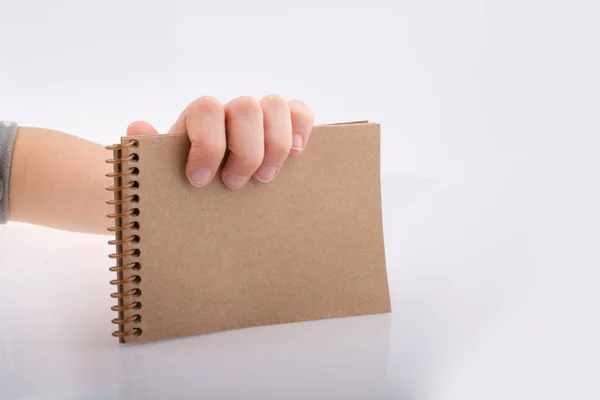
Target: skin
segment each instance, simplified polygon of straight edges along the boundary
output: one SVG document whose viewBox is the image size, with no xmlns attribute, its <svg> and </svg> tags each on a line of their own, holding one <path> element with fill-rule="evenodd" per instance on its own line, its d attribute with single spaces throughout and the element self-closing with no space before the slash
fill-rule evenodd
<svg viewBox="0 0 600 400">
<path fill-rule="evenodd" d="M 251 178 L 266 183 L 274 180 L 287 157 L 300 155 L 309 139 L 314 120 L 310 109 L 300 100 L 287 101 L 276 95 L 270 95 L 258 100 L 248 97 L 238 97 L 225 104 L 212 97 L 202 97 L 189 104 L 180 114 L 168 133 L 188 133 L 191 143 L 186 169 L 187 180 L 199 190 L 214 179 L 221 179 L 231 190 L 240 190 Z M 113 155 L 101 145 L 61 132 L 42 128 L 20 127 L 15 142 L 10 183 L 10 220 L 76 232 L 99 234 L 107 234 L 106 228 L 110 223 L 106 216 L 115 210 L 105 202 L 112 196 L 104 189 L 112 184 L 112 180 L 104 175 L 112 171 L 112 166 L 104 162 Z M 158 134 L 157 130 L 147 122 L 135 121 L 127 129 L 127 136 Z M 229 152 L 220 176 L 215 176 L 228 148 Z"/>
</svg>

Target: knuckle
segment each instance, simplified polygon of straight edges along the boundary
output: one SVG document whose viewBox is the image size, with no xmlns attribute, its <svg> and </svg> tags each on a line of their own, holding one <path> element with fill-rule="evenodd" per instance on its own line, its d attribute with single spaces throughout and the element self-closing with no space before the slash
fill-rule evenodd
<svg viewBox="0 0 600 400">
<path fill-rule="evenodd" d="M 271 94 L 266 96 L 261 99 L 260 103 L 263 108 L 286 109 L 288 108 L 288 104 L 284 98 L 278 95 L 275 94 Z"/>
<path fill-rule="evenodd" d="M 226 144 L 222 141 L 217 140 L 203 139 L 200 143 L 196 142 L 194 147 L 197 147 L 199 152 L 208 155 L 221 155 L 221 156 L 225 153 L 226 149 Z"/>
<path fill-rule="evenodd" d="M 299 112 L 298 116 L 306 121 L 307 124 L 312 125 L 314 122 L 314 115 L 308 110 L 304 110 L 300 112 Z"/>
<path fill-rule="evenodd" d="M 197 164 L 198 163 L 205 158 L 204 150 L 201 147 L 194 144 L 194 145 L 191 146 L 188 156 L 188 161 L 193 164 Z"/>
<path fill-rule="evenodd" d="M 292 137 L 289 135 L 281 135 L 283 136 L 278 136 L 269 140 L 265 142 L 266 151 L 270 154 L 278 157 L 283 157 L 287 155 L 290 151 L 292 147 Z"/>
<path fill-rule="evenodd" d="M 262 163 L 264 157 L 264 153 L 262 152 L 258 154 L 257 153 L 245 154 L 240 154 L 240 158 L 245 169 L 253 171 L 257 169 Z"/>
<path fill-rule="evenodd" d="M 226 150 L 226 146 L 224 142 L 219 140 L 208 138 L 200 137 L 192 142 L 190 150 L 190 158 L 198 157 L 199 158 L 211 158 L 215 156 L 222 157 Z"/>
<path fill-rule="evenodd" d="M 216 116 L 222 114 L 222 110 L 223 108 L 220 102 L 215 98 L 211 96 L 205 96 L 198 99 L 191 103 L 188 109 L 188 113 L 201 114 L 208 114 L 212 116 Z"/>
<path fill-rule="evenodd" d="M 228 146 L 229 150 L 234 154 L 236 159 L 242 164 L 248 166 L 248 168 L 257 166 L 261 164 L 264 157 L 265 149 L 265 145 L 263 140 L 257 141 L 229 141 Z"/>
<path fill-rule="evenodd" d="M 290 107 L 295 115 L 300 118 L 304 119 L 312 123 L 314 120 L 314 116 L 312 112 L 308 106 L 303 102 L 299 100 L 293 99 L 295 100 L 290 101 Z"/>
<path fill-rule="evenodd" d="M 253 171 L 257 169 L 262 163 L 264 158 L 263 155 L 259 155 L 261 156 L 253 156 L 248 159 L 249 166 L 250 166 Z"/>
<path fill-rule="evenodd" d="M 230 112 L 238 116 L 249 117 L 255 117 L 261 114 L 262 110 L 260 104 L 253 98 L 249 96 L 243 96 L 235 99 L 231 102 L 229 108 Z"/>
</svg>

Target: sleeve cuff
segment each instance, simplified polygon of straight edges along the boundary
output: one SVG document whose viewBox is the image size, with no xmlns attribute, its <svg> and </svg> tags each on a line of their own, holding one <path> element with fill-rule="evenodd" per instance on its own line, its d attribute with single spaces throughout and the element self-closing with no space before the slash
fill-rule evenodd
<svg viewBox="0 0 600 400">
<path fill-rule="evenodd" d="M 8 121 L 0 121 L 0 224 L 6 224 L 8 220 L 9 210 L 9 200 L 10 176 L 14 144 L 18 127 L 17 123 Z"/>
</svg>

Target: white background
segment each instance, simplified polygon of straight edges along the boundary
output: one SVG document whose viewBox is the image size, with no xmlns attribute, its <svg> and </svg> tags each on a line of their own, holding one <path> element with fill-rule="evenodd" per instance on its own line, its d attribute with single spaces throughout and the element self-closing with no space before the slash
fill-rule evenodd
<svg viewBox="0 0 600 400">
<path fill-rule="evenodd" d="M 569 398 L 596 399 L 600 396 L 599 230 L 600 60 L 598 52 L 600 6 L 594 1 L 475 0 L 273 1 L 0 1 L 0 119 L 66 131 L 104 144 L 114 143 L 132 120 L 143 119 L 165 132 L 188 102 L 206 93 L 225 101 L 243 94 L 259 97 L 272 92 L 306 101 L 315 113 L 317 123 L 367 119 L 383 124 L 382 172 L 386 245 L 393 310 L 391 315 L 252 329 L 127 349 L 118 348 L 110 336 L 111 306 L 106 237 L 77 235 L 15 224 L 0 228 L 0 398 L 165 398 L 170 393 L 247 398 L 340 398 L 351 392 L 372 398 L 493 399 Z"/>
</svg>

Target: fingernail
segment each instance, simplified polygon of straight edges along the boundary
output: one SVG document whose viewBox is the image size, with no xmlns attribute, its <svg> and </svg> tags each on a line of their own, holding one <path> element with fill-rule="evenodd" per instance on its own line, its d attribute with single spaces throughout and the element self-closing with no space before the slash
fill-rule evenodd
<svg viewBox="0 0 600 400">
<path fill-rule="evenodd" d="M 293 137 L 293 144 L 292 149 L 297 150 L 302 150 L 303 146 L 303 139 L 302 135 L 298 134 L 294 134 Z"/>
<path fill-rule="evenodd" d="M 225 178 L 225 182 L 229 187 L 233 189 L 237 189 L 244 185 L 244 184 L 247 180 L 247 178 L 239 175 L 231 174 L 232 175 L 227 175 Z"/>
<path fill-rule="evenodd" d="M 194 170 L 193 170 L 191 174 L 191 181 L 192 179 L 194 185 L 199 186 L 204 186 L 208 183 L 210 179 L 212 174 L 210 170 L 206 168 L 199 168 Z"/>
<path fill-rule="evenodd" d="M 271 181 L 274 177 L 277 170 L 277 168 L 271 167 L 262 167 L 257 170 L 256 176 L 260 181 L 265 182 Z"/>
</svg>

